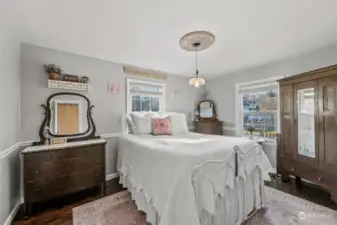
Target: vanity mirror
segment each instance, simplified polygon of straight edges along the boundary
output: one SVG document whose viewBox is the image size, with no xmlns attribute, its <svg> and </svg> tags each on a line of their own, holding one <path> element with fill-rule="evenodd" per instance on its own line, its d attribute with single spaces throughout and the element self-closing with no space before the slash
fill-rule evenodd
<svg viewBox="0 0 337 225">
<path fill-rule="evenodd" d="M 198 106 L 199 117 L 201 120 L 204 119 L 215 119 L 216 117 L 215 106 L 213 102 L 209 100 L 203 100 L 205 101 L 201 101 Z"/>
<path fill-rule="evenodd" d="M 80 94 L 68 92 L 63 92 L 51 95 L 47 100 L 46 105 L 41 105 L 45 110 L 45 118 L 42 123 L 40 129 L 39 134 L 41 141 L 35 144 L 42 144 L 48 138 L 66 137 L 68 142 L 81 140 L 90 139 L 95 137 L 95 132 L 96 128 L 93 120 L 91 115 L 91 111 L 94 106 L 92 106 L 89 100 L 86 96 Z"/>
<path fill-rule="evenodd" d="M 195 132 L 199 133 L 208 134 L 221 135 L 222 133 L 222 122 L 217 119 L 215 103 L 209 100 L 204 100 L 199 103 L 197 107 L 197 111 L 198 117 L 196 118 L 195 125 Z"/>
</svg>

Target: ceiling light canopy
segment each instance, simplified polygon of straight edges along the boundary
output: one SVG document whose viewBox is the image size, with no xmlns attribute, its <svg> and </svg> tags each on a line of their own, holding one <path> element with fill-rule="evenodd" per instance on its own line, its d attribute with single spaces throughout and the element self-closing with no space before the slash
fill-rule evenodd
<svg viewBox="0 0 337 225">
<path fill-rule="evenodd" d="M 181 48 L 187 51 L 195 51 L 196 53 L 195 59 L 196 69 L 196 75 L 195 77 L 190 79 L 189 81 L 189 85 L 191 85 L 197 88 L 201 86 L 206 84 L 206 80 L 200 77 L 199 78 L 198 61 L 198 51 L 200 51 L 208 48 L 213 44 L 215 40 L 215 36 L 211 33 L 206 31 L 194 31 L 196 32 L 191 32 L 185 35 L 181 38 L 179 43 L 180 43 Z"/>
</svg>

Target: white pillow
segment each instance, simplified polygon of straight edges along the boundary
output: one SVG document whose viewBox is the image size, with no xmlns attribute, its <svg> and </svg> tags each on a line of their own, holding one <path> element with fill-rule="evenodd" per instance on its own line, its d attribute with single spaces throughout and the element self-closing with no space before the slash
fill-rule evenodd
<svg viewBox="0 0 337 225">
<path fill-rule="evenodd" d="M 128 128 L 128 133 L 129 133 L 133 134 L 135 129 L 135 125 L 134 124 L 132 118 L 130 114 L 127 114 L 126 117 L 126 121 Z"/>
<path fill-rule="evenodd" d="M 151 134 L 152 132 L 151 117 L 154 115 L 151 113 L 142 114 L 136 113 L 131 113 L 130 116 L 131 114 L 132 121 L 134 125 L 134 129 L 133 130 L 134 134 Z"/>
<path fill-rule="evenodd" d="M 172 113 L 170 116 L 172 128 L 172 133 L 173 135 L 178 134 L 184 134 L 189 133 L 189 128 L 188 130 L 187 122 L 185 114 L 179 113 Z"/>
</svg>

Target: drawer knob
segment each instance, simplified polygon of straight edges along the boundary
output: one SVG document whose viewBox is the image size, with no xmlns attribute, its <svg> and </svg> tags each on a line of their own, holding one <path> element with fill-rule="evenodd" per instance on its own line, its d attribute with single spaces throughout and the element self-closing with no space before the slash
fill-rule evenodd
<svg viewBox="0 0 337 225">
<path fill-rule="evenodd" d="M 39 173 L 40 175 L 40 171 L 36 171 L 37 176 Z"/>
<path fill-rule="evenodd" d="M 48 159 L 51 159 L 52 157 L 53 156 L 48 156 Z"/>
<path fill-rule="evenodd" d="M 37 187 L 36 192 L 39 192 L 41 190 L 38 188 Z"/>
<path fill-rule="evenodd" d="M 291 171 L 294 172 L 295 172 L 295 168 L 292 168 Z"/>
<path fill-rule="evenodd" d="M 323 180 L 323 177 L 319 177 L 318 180 L 321 181 Z"/>
<path fill-rule="evenodd" d="M 100 161 L 96 160 L 95 163 L 98 163 Z"/>
</svg>

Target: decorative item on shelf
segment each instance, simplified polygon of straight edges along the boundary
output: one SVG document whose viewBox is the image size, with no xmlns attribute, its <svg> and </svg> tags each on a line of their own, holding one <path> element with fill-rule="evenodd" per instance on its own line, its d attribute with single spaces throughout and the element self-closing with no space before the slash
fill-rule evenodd
<svg viewBox="0 0 337 225">
<path fill-rule="evenodd" d="M 89 79 L 88 77 L 84 76 L 80 78 L 80 82 L 83 83 L 88 83 Z"/>
<path fill-rule="evenodd" d="M 51 138 L 50 141 L 50 145 L 65 144 L 67 143 L 67 138 L 65 137 L 61 137 L 63 138 Z"/>
<path fill-rule="evenodd" d="M 78 76 L 77 75 L 73 75 L 66 74 L 63 76 L 63 80 L 65 81 L 72 82 L 78 82 Z"/>
<path fill-rule="evenodd" d="M 61 73 L 62 71 L 60 67 L 55 65 L 56 64 L 44 64 L 43 66 L 45 70 L 45 72 L 49 74 L 49 78 L 52 80 L 60 80 L 61 76 Z"/>
<path fill-rule="evenodd" d="M 49 139 L 49 131 L 50 129 L 47 125 L 45 128 L 44 126 L 43 135 L 45 139 L 44 143 L 45 145 L 49 145 L 50 144 Z"/>
</svg>

